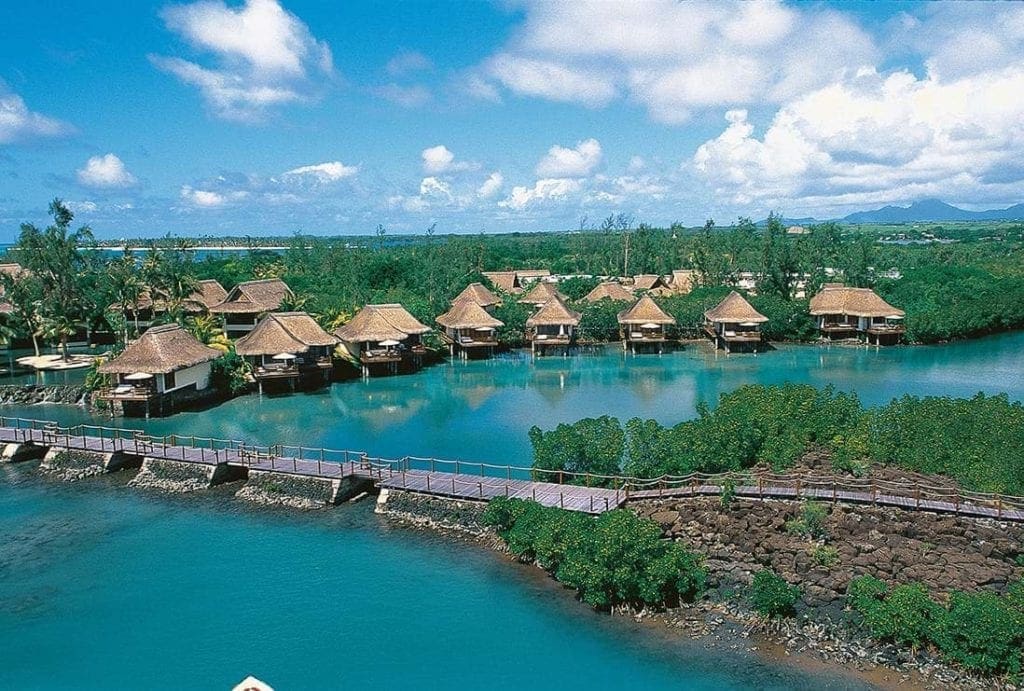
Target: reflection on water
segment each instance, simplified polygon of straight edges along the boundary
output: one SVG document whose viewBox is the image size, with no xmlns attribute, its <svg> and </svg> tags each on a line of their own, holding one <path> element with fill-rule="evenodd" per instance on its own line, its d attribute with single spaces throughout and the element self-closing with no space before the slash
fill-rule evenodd
<svg viewBox="0 0 1024 691">
<path fill-rule="evenodd" d="M 750 383 L 776 384 L 791 381 L 855 391 L 868 406 L 884 403 L 901 394 L 970 396 L 980 390 L 990 393 L 1007 392 L 1013 399 L 1024 399 L 1024 333 L 937 346 L 872 349 L 831 346 L 784 346 L 756 355 L 725 355 L 700 342 L 663 355 L 626 356 L 618 346 L 570 357 L 530 358 L 528 354 L 508 353 L 490 360 L 452 361 L 429 367 L 413 375 L 346 381 L 316 392 L 274 396 L 244 396 L 207 411 L 183 413 L 151 421 L 115 419 L 115 424 L 145 428 L 158 433 L 172 432 L 242 439 L 259 443 L 285 442 L 357 450 L 388 457 L 411 455 L 520 464 L 529 462 L 530 449 L 526 432 L 533 424 L 546 428 L 588 416 L 613 415 L 623 420 L 639 416 L 671 425 L 695 415 L 698 402 L 714 403 L 720 394 Z M 3 413 L 59 419 L 62 423 L 91 419 L 109 424 L 109 417 L 90 418 L 83 410 L 64 406 L 6 407 Z"/>
</svg>

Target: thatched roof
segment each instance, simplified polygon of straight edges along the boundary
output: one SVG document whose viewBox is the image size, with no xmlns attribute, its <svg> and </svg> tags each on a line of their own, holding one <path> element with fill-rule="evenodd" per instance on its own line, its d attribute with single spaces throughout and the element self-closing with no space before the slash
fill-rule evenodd
<svg viewBox="0 0 1024 691">
<path fill-rule="evenodd" d="M 767 322 L 768 318 L 756 311 L 751 304 L 736 291 L 733 291 L 714 308 L 705 312 L 704 316 L 710 321 L 728 323 L 762 323 Z"/>
<path fill-rule="evenodd" d="M 122 353 L 99 367 L 100 373 L 113 374 L 128 374 L 140 372 L 151 374 L 163 374 L 187 368 L 205 362 L 214 360 L 222 355 L 221 351 L 206 346 L 200 342 L 190 333 L 175 323 L 151 328 L 137 340 L 128 345 Z"/>
<path fill-rule="evenodd" d="M 581 318 L 581 314 L 568 308 L 561 298 L 556 296 L 544 303 L 536 313 L 526 320 L 526 327 L 532 327 L 546 325 L 571 325 L 575 326 L 579 324 Z"/>
<path fill-rule="evenodd" d="M 482 272 L 482 275 L 488 280 L 497 288 L 507 293 L 517 293 L 521 291 L 525 281 L 551 276 L 549 269 L 524 269 L 515 271 L 492 271 Z"/>
<path fill-rule="evenodd" d="M 819 293 L 810 300 L 810 314 L 816 316 L 820 315 L 841 314 L 859 317 L 905 317 L 904 311 L 892 306 L 870 289 L 847 287 L 840 284 L 825 284 Z"/>
<path fill-rule="evenodd" d="M 668 314 L 649 296 L 645 295 L 630 308 L 619 313 L 617 318 L 620 324 L 639 325 L 649 323 L 665 325 L 677 323 L 675 318 Z"/>
<path fill-rule="evenodd" d="M 399 304 L 367 305 L 355 315 L 351 321 L 334 331 L 334 335 L 346 342 L 377 342 L 387 340 L 403 340 L 412 335 L 428 333 L 431 329 L 421 323 Z"/>
<path fill-rule="evenodd" d="M 644 291 L 667 287 L 665 283 L 660 275 L 647 274 L 639 275 L 633 277 L 633 284 L 634 290 L 640 291 Z"/>
<path fill-rule="evenodd" d="M 293 294 L 290 289 L 281 279 L 266 279 L 240 283 L 232 289 L 224 300 L 209 309 L 214 313 L 257 313 L 270 312 L 279 308 L 284 298 Z"/>
<path fill-rule="evenodd" d="M 538 281 L 518 302 L 523 303 L 537 305 L 541 305 L 547 302 L 553 298 L 558 298 L 562 300 L 568 299 L 562 295 L 552 283 L 542 281 Z"/>
<path fill-rule="evenodd" d="M 339 340 L 321 328 L 319 324 L 306 312 L 268 313 L 251 331 L 236 342 L 235 349 L 239 355 L 248 356 L 271 355 L 279 353 L 289 353 L 296 354 L 308 352 L 311 346 L 335 346 Z"/>
<path fill-rule="evenodd" d="M 201 304 L 207 310 L 227 299 L 228 293 L 218 281 L 214 279 L 203 279 L 198 282 L 198 289 L 189 297 L 189 301 Z"/>
<path fill-rule="evenodd" d="M 635 296 L 626 288 L 616 281 L 607 281 L 599 284 L 583 298 L 585 301 L 593 303 L 605 299 L 609 299 L 615 301 L 632 301 Z"/>
<path fill-rule="evenodd" d="M 488 280 L 497 288 L 507 293 L 512 293 L 516 291 L 517 287 L 516 271 L 496 271 L 494 272 L 482 272 L 482 275 Z"/>
<path fill-rule="evenodd" d="M 697 271 L 690 269 L 683 270 L 673 270 L 671 279 L 669 283 L 669 287 L 675 294 L 686 294 L 692 291 L 697 279 Z"/>
<path fill-rule="evenodd" d="M 436 321 L 445 328 L 458 329 L 465 329 L 488 328 L 495 329 L 504 325 L 504 323 L 490 315 L 476 302 L 466 299 L 454 303 L 449 311 L 438 317 Z"/>
<path fill-rule="evenodd" d="M 462 301 L 470 301 L 482 307 L 487 307 L 500 304 L 500 299 L 491 291 L 481 283 L 472 283 L 465 288 L 461 293 L 452 300 L 452 304 Z"/>
</svg>

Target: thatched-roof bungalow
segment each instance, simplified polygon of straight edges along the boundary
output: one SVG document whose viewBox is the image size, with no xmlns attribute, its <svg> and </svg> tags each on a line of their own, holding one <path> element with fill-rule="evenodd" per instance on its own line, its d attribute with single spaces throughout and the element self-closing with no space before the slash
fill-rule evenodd
<svg viewBox="0 0 1024 691">
<path fill-rule="evenodd" d="M 512 294 L 522 293 L 529 284 L 550 275 L 550 271 L 546 269 L 526 269 L 515 271 L 494 271 L 482 272 L 483 276 L 497 288 L 505 293 Z"/>
<path fill-rule="evenodd" d="M 187 331 L 174 323 L 151 328 L 137 340 L 129 344 L 122 353 L 99 367 L 99 373 L 111 376 L 111 385 L 98 393 L 97 398 L 114 404 L 120 403 L 125 414 L 144 412 L 147 417 L 152 411 L 162 414 L 181 404 L 211 395 L 209 384 L 211 365 L 222 353 L 201 343 Z"/>
<path fill-rule="evenodd" d="M 490 309 L 501 304 L 501 299 L 485 286 L 478 281 L 469 285 L 452 300 L 452 304 L 464 301 L 469 301 L 474 303 L 485 309 Z"/>
<path fill-rule="evenodd" d="M 646 292 L 656 295 L 667 295 L 672 293 L 671 288 L 660 275 L 649 274 L 635 275 L 632 281 L 633 290 L 638 293 Z"/>
<path fill-rule="evenodd" d="M 527 329 L 526 336 L 530 342 L 533 353 L 543 352 L 552 347 L 562 348 L 566 353 L 574 341 L 581 318 L 581 314 L 570 309 L 560 297 L 556 296 L 544 303 L 534 315 L 527 319 L 526 324 Z"/>
<path fill-rule="evenodd" d="M 113 303 L 108 309 L 121 312 L 126 321 L 135 325 L 140 334 L 150 327 L 155 317 L 168 311 L 169 307 L 167 296 L 145 288 L 134 302 L 129 304 Z M 205 279 L 197 282 L 197 289 L 180 305 L 186 314 L 195 315 L 208 313 L 210 309 L 223 301 L 227 296 L 227 292 L 216 279 Z"/>
<path fill-rule="evenodd" d="M 351 321 L 333 332 L 340 339 L 342 348 L 353 358 L 361 363 L 364 376 L 369 376 L 371 366 L 381 364 L 394 374 L 401 363 L 410 362 L 416 367 L 420 365 L 425 351 L 420 337 L 432 329 L 420 322 L 399 304 L 376 304 L 366 306 L 355 315 Z"/>
<path fill-rule="evenodd" d="M 863 338 L 866 342 L 877 345 L 898 343 L 906 332 L 902 322 L 905 316 L 904 311 L 892 306 L 870 289 L 849 287 L 834 283 L 823 285 L 821 291 L 810 300 L 810 314 L 816 318 L 822 337 L 830 339 L 839 338 Z"/>
<path fill-rule="evenodd" d="M 618 314 L 618 321 L 623 342 L 624 349 L 631 349 L 634 353 L 646 346 L 652 346 L 661 354 L 666 340 L 666 327 L 676 323 L 675 318 L 668 314 L 648 295 L 644 295 L 634 305 Z"/>
<path fill-rule="evenodd" d="M 462 357 L 467 357 L 470 352 L 492 353 L 497 343 L 496 330 L 505 324 L 492 316 L 479 304 L 468 299 L 454 301 L 451 309 L 437 318 L 437 323 L 444 329 L 443 338 L 448 343 L 450 352 L 453 356 L 457 350 Z"/>
<path fill-rule="evenodd" d="M 697 282 L 698 276 L 697 271 L 690 269 L 681 269 L 679 270 L 673 270 L 671 278 L 668 285 L 673 293 L 679 295 L 690 293 Z"/>
<path fill-rule="evenodd" d="M 520 303 L 529 304 L 536 306 L 540 306 L 555 298 L 565 301 L 567 297 L 559 292 L 554 284 L 544 281 L 539 281 L 534 284 L 532 288 L 523 295 L 519 300 Z"/>
<path fill-rule="evenodd" d="M 599 284 L 584 297 L 585 302 L 595 303 L 601 300 L 606 299 L 619 302 L 628 302 L 633 301 L 635 297 L 632 292 L 616 281 L 606 281 Z"/>
<path fill-rule="evenodd" d="M 705 312 L 705 331 L 715 344 L 729 352 L 733 350 L 751 348 L 756 351 L 762 340 L 760 325 L 768 321 L 766 317 L 755 310 L 751 304 L 736 291 L 733 291 L 714 308 Z"/>
<path fill-rule="evenodd" d="M 258 322 L 260 317 L 267 313 L 278 310 L 285 299 L 294 295 L 291 290 L 281 279 L 265 279 L 240 283 L 234 287 L 220 303 L 211 307 L 209 312 L 222 315 L 224 322 L 224 330 L 229 338 L 238 338 L 253 330 Z"/>
<path fill-rule="evenodd" d="M 328 333 L 306 312 L 268 313 L 251 332 L 239 339 L 235 345 L 236 354 L 243 356 L 253 367 L 253 375 L 262 393 L 264 381 L 288 381 L 292 387 L 300 378 L 329 382 L 332 366 L 332 351 L 338 343 L 338 337 Z"/>
</svg>

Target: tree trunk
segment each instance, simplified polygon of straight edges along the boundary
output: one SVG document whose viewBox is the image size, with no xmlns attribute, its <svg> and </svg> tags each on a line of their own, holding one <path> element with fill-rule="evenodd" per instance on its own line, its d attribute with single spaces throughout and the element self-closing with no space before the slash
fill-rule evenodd
<svg viewBox="0 0 1024 691">
<path fill-rule="evenodd" d="M 70 359 L 68 348 L 68 337 L 66 334 L 62 334 L 60 338 L 60 343 L 62 355 L 62 359 L 66 361 Z"/>
<path fill-rule="evenodd" d="M 33 329 L 32 338 L 34 353 L 35 357 L 39 358 L 41 354 L 40 351 L 40 347 L 37 335 Z"/>
</svg>

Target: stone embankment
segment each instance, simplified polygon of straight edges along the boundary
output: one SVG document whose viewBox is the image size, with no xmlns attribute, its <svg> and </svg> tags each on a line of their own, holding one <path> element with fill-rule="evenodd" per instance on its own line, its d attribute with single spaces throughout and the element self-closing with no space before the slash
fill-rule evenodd
<svg viewBox="0 0 1024 691">
<path fill-rule="evenodd" d="M 481 518 L 487 504 L 473 501 L 460 501 L 448 498 L 426 495 L 391 489 L 382 489 L 376 502 L 375 512 L 388 518 L 419 528 L 459 533 L 475 537 L 493 536 L 493 531 L 483 525 Z"/>
<path fill-rule="evenodd" d="M 208 489 L 221 483 L 244 479 L 245 470 L 224 464 L 212 466 L 155 458 L 145 458 L 138 473 L 128 484 L 134 487 L 142 487 L 172 493 L 185 493 Z"/>
<path fill-rule="evenodd" d="M 88 404 L 90 399 L 90 393 L 85 387 L 72 385 L 6 385 L 0 386 L 0 405 L 31 405 L 43 403 L 77 405 L 84 406 Z"/>
<path fill-rule="evenodd" d="M 306 477 L 283 473 L 259 471 L 250 471 L 245 485 L 234 496 L 262 505 L 287 507 L 301 509 L 319 509 L 338 504 L 360 493 L 373 490 L 373 483 L 368 479 L 348 477 L 340 480 Z"/>
</svg>

